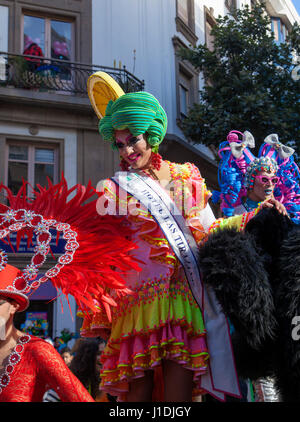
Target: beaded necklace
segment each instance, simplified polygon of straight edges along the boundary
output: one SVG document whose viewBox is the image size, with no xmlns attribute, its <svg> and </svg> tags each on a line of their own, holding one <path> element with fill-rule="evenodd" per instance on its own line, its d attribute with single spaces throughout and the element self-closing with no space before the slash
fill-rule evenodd
<svg viewBox="0 0 300 422">
<path fill-rule="evenodd" d="M 151 168 L 149 169 L 147 170 L 149 171 L 143 170 L 142 171 L 143 173 L 149 177 L 150 177 L 155 180 L 158 180 L 159 182 L 159 178 L 158 177 Z"/>
<path fill-rule="evenodd" d="M 0 377 L 0 394 L 1 394 L 4 388 L 8 385 L 10 381 L 10 377 L 14 370 L 16 365 L 18 364 L 21 359 L 21 355 L 24 349 L 24 344 L 28 343 L 30 341 L 31 337 L 30 335 L 22 335 L 18 340 L 16 345 L 10 354 L 8 358 L 8 363 L 4 369 L 3 373 Z"/>
<path fill-rule="evenodd" d="M 243 204 L 247 211 L 251 211 L 257 208 L 259 203 L 259 202 L 253 200 L 248 197 L 247 197 Z"/>
<path fill-rule="evenodd" d="M 139 170 L 141 173 L 148 177 L 152 178 L 154 180 L 158 181 L 160 184 L 160 180 L 159 178 L 151 168 L 150 168 L 146 170 Z M 174 177 L 174 170 L 173 172 L 170 163 L 171 165 L 171 163 L 165 160 L 165 163 L 167 163 L 169 167 L 171 178 L 170 182 L 167 184 L 171 183 Z"/>
</svg>

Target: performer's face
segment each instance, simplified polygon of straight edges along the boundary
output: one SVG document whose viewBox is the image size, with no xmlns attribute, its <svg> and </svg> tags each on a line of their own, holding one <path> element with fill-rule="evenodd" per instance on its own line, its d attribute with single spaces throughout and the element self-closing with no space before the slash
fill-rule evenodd
<svg viewBox="0 0 300 422">
<path fill-rule="evenodd" d="M 96 369 L 97 373 L 101 373 L 100 372 L 102 366 L 100 361 L 101 355 L 105 347 L 105 343 L 103 342 L 98 345 L 98 352 L 96 356 Z"/>
<path fill-rule="evenodd" d="M 261 171 L 263 172 L 260 172 L 256 175 L 254 183 L 253 188 L 249 193 L 249 198 L 255 201 L 259 202 L 263 201 L 268 198 L 272 197 L 275 186 L 278 181 L 278 179 L 274 173 L 269 173 L 265 171 Z"/>
<path fill-rule="evenodd" d="M 70 366 L 71 363 L 73 358 L 72 354 L 69 352 L 64 352 L 63 354 L 62 352 L 62 357 L 67 366 Z"/>
<path fill-rule="evenodd" d="M 1 297 L 0 298 L 0 317 L 2 321 L 3 319 L 7 317 L 9 310 L 9 303 L 5 298 Z"/>
<path fill-rule="evenodd" d="M 10 299 L 0 296 L 0 316 L 5 317 L 5 316 L 9 316 L 12 306 L 12 304 L 15 302 Z"/>
<path fill-rule="evenodd" d="M 150 165 L 151 161 L 151 148 L 143 134 L 137 136 L 133 136 L 127 128 L 126 130 L 116 131 L 115 134 L 116 141 L 115 142 L 121 156 L 132 168 L 137 169 L 146 169 Z"/>
<path fill-rule="evenodd" d="M 9 320 L 12 321 L 13 316 L 18 308 L 18 306 L 16 302 L 10 299 L 0 296 L 0 340 L 5 340 L 6 336 L 6 326 Z"/>
</svg>

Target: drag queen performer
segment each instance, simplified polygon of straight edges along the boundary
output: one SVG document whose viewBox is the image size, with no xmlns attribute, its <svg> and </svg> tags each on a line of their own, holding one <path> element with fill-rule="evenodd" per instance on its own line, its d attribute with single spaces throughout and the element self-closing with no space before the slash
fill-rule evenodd
<svg viewBox="0 0 300 422">
<path fill-rule="evenodd" d="M 29 300 L 24 294 L 13 292 L 11 286 L 14 280 L 18 276 L 19 270 L 7 264 L 6 269 L 0 272 L 0 328 L 1 332 L 0 341 L 0 402 L 41 402 L 44 394 L 49 388 L 53 388 L 64 402 L 93 402 L 93 399 L 81 383 L 68 368 L 59 354 L 49 343 L 37 337 L 26 334 L 16 329 L 13 323 L 14 313 L 23 311 L 29 306 Z"/>
<path fill-rule="evenodd" d="M 300 171 L 293 157 L 294 149 L 280 143 L 277 134 L 268 135 L 261 146 L 257 158 L 252 154 L 250 148 L 255 148 L 255 141 L 253 136 L 247 131 L 243 133 L 233 130 L 227 135 L 227 141 L 221 143 L 219 149 L 220 162 L 219 165 L 219 178 L 220 192 L 214 192 L 215 201 L 220 200 L 222 213 L 228 217 L 256 209 L 259 203 L 269 198 L 274 198 L 282 203 L 285 207 L 291 219 L 298 225 L 300 221 Z"/>
<path fill-rule="evenodd" d="M 250 152 L 249 148 L 254 148 L 255 144 L 253 136 L 247 131 L 243 133 L 233 130 L 227 135 L 227 141 L 220 144 L 219 153 L 221 160 L 219 164 L 219 182 L 221 190 L 216 196 L 221 199 L 221 208 L 225 216 L 238 215 L 258 208 L 259 204 L 267 199 L 276 197 L 286 208 L 290 217 L 296 224 L 300 224 L 300 173 L 297 165 L 293 159 L 293 149 L 280 143 L 276 134 L 267 136 L 259 151 L 258 158 Z M 249 401 L 261 401 L 272 402 L 281 401 L 274 387 L 274 382 L 271 377 L 255 380 L 253 392 L 252 383 L 248 380 Z"/>
<path fill-rule="evenodd" d="M 166 161 L 158 154 L 158 148 L 166 133 L 167 119 L 165 112 L 155 97 L 145 92 L 124 94 L 118 85 L 106 73 L 98 72 L 89 78 L 88 89 L 91 102 L 100 120 L 99 131 L 105 141 L 111 142 L 112 147 L 120 153 L 122 172 L 116 173 L 114 177 L 103 181 L 98 187 L 103 194 L 98 203 L 98 212 L 126 216 L 128 225 L 134 230 L 133 240 L 139 247 L 133 254 L 140 260 L 141 272 L 133 271 L 127 274 L 126 285 L 132 293 L 115 299 L 118 307 L 112 308 L 112 322 L 108 321 L 105 313 L 100 310 L 84 320 L 82 328 L 82 336 L 104 336 L 107 332 L 108 342 L 102 355 L 101 388 L 113 395 L 117 395 L 120 401 L 153 401 L 153 391 L 158 390 L 157 375 L 163 373 L 163 401 L 191 401 L 193 386 L 200 391 L 207 391 L 221 400 L 228 394 L 239 396 L 240 392 L 236 378 L 226 320 L 215 300 L 212 292 L 205 292 L 195 260 L 198 246 L 205 240 L 208 230 L 215 220 L 208 204 L 210 194 L 197 168 L 192 163 L 177 164 Z M 231 223 L 241 229 L 256 211 L 232 218 Z M 113 100 L 104 103 L 102 93 Z"/>
</svg>

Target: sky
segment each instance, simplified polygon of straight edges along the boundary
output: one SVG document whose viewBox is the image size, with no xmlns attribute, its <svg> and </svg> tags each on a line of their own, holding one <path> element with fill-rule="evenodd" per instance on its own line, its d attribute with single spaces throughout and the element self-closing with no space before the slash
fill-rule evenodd
<svg viewBox="0 0 300 422">
<path fill-rule="evenodd" d="M 294 5 L 299 15 L 300 15 L 300 0 L 292 0 L 292 2 Z"/>
</svg>

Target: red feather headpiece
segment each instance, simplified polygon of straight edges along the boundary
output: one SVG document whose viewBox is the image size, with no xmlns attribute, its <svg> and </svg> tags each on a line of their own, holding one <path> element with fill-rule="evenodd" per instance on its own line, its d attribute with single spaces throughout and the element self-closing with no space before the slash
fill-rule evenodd
<svg viewBox="0 0 300 422">
<path fill-rule="evenodd" d="M 99 215 L 96 210 L 97 200 L 101 194 L 94 189 L 89 181 L 87 186 L 77 185 L 69 189 L 66 181 L 63 177 L 60 183 L 54 185 L 49 180 L 47 189 L 39 185 L 33 193 L 33 199 L 27 196 L 28 183 L 24 182 L 18 193 L 14 195 L 6 186 L 0 184 L 0 192 L 5 189 L 8 205 L 0 204 L 0 240 L 18 249 L 21 239 L 26 238 L 28 245 L 34 245 L 34 253 L 29 264 L 13 282 L 11 288 L 21 293 L 28 294 L 38 288 L 40 284 L 50 280 L 56 288 L 61 290 L 67 298 L 69 294 L 74 297 L 79 308 L 85 313 L 89 310 L 96 310 L 97 303 L 102 303 L 110 320 L 110 306 L 115 306 L 115 302 L 108 292 L 112 290 L 118 295 L 130 294 L 130 290 L 126 288 L 124 278 L 126 272 L 133 269 L 139 271 L 138 263 L 130 253 L 138 247 L 129 240 L 132 232 L 127 226 L 124 218 L 107 215 Z M 65 242 L 64 253 L 59 256 L 55 265 L 47 271 L 41 278 L 37 279 L 39 270 L 51 252 L 50 243 L 54 232 L 57 239 L 62 238 Z M 13 232 L 17 232 L 15 245 L 12 245 L 9 235 Z M 7 260 L 0 249 L 3 258 L 0 263 L 0 271 L 5 267 Z"/>
</svg>

